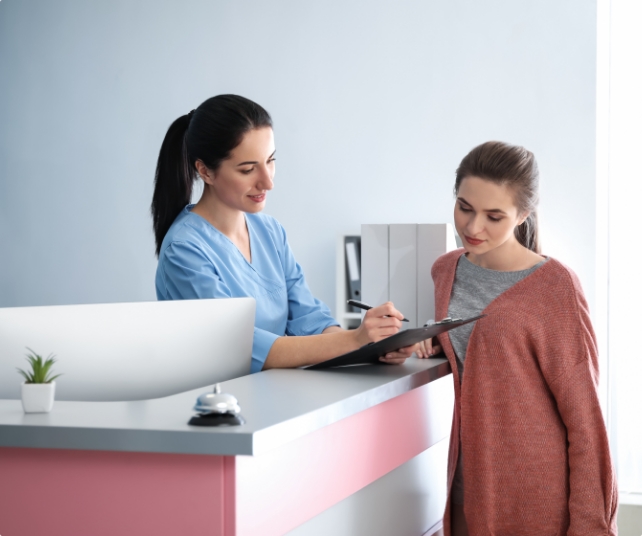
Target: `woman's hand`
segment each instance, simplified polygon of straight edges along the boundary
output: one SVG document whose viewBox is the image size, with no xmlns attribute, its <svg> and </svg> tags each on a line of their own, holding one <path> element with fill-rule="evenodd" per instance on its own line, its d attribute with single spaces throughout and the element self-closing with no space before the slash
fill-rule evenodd
<svg viewBox="0 0 642 536">
<path fill-rule="evenodd" d="M 418 358 L 427 358 L 438 354 L 442 352 L 442 348 L 437 338 L 435 337 L 422 341 L 416 345 L 415 352 Z"/>
<path fill-rule="evenodd" d="M 380 361 L 388 363 L 399 364 L 403 363 L 407 357 L 410 357 L 414 351 L 418 358 L 427 358 L 438 354 L 442 352 L 442 348 L 436 337 L 434 337 L 420 342 L 412 346 L 404 348 L 380 358 Z"/>
<path fill-rule="evenodd" d="M 378 359 L 382 362 L 390 364 L 403 364 L 407 358 L 411 356 L 416 350 L 416 345 L 406 347 L 402 348 L 394 352 L 390 352 L 384 356 L 383 356 Z"/>
<path fill-rule="evenodd" d="M 389 336 L 393 335 L 399 331 L 402 326 L 401 320 L 404 318 L 403 314 L 396 309 L 392 302 L 387 302 L 382 305 L 373 308 L 367 311 L 360 326 L 355 330 L 360 346 L 378 341 Z M 415 350 L 416 345 L 414 345 L 391 352 L 380 358 L 380 361 L 391 364 L 402 364 Z"/>
<path fill-rule="evenodd" d="M 365 314 L 360 326 L 354 331 L 360 346 L 375 342 L 395 334 L 399 331 L 402 325 L 403 314 L 397 310 L 390 301 L 368 310 Z"/>
</svg>

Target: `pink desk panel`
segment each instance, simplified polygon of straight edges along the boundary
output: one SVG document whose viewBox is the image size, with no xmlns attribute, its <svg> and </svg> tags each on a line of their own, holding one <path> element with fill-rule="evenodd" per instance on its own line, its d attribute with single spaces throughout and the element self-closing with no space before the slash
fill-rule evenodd
<svg viewBox="0 0 642 536">
<path fill-rule="evenodd" d="M 439 400 L 439 382 L 433 382 L 332 424 L 259 456 L 221 456 L 12 448 L 0 448 L 0 536 L 175 536 L 180 535 L 201 536 L 267 536 L 284 534 L 386 474 L 446 437 L 449 432 L 452 399 Z"/>
</svg>

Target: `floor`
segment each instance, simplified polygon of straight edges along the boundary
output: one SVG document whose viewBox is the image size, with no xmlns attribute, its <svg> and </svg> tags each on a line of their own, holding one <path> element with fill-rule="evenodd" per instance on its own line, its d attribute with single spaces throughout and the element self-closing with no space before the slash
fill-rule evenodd
<svg viewBox="0 0 642 536">
<path fill-rule="evenodd" d="M 642 536 L 642 505 L 620 505 L 618 515 L 618 536 Z M 440 531 L 433 536 L 443 536 L 443 531 Z"/>
<path fill-rule="evenodd" d="M 618 536 L 642 536 L 642 505 L 620 505 L 618 515 Z"/>
</svg>

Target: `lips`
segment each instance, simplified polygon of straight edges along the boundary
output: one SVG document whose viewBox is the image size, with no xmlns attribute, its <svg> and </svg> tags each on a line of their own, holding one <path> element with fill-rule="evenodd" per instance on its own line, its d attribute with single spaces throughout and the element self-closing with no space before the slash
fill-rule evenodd
<svg viewBox="0 0 642 536">
<path fill-rule="evenodd" d="M 475 239 L 471 237 L 465 236 L 465 239 L 469 244 L 474 245 L 479 245 L 485 241 L 483 240 Z"/>
<path fill-rule="evenodd" d="M 248 195 L 249 198 L 253 201 L 257 203 L 263 202 L 265 200 L 266 196 L 266 195 L 264 192 L 263 194 L 252 196 L 254 195 Z"/>
</svg>

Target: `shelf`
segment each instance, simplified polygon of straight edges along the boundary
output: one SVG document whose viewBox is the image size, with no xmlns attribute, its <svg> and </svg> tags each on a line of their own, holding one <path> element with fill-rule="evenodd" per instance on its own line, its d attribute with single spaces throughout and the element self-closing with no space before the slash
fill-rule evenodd
<svg viewBox="0 0 642 536">
<path fill-rule="evenodd" d="M 347 299 L 348 295 L 346 286 L 345 247 L 345 236 L 360 236 L 359 232 L 351 234 L 345 234 L 339 235 L 337 239 L 336 268 L 336 297 L 335 308 L 336 310 L 335 317 L 343 329 L 353 329 L 359 326 L 361 322 L 362 314 L 363 313 L 348 311 Z"/>
</svg>

